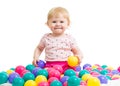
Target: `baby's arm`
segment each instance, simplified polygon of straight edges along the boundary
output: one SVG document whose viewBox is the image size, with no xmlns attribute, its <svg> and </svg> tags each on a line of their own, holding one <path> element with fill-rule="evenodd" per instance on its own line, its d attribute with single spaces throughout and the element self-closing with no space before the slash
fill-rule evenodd
<svg viewBox="0 0 120 86">
<path fill-rule="evenodd" d="M 80 64 L 82 61 L 83 57 L 82 53 L 78 47 L 74 47 L 76 48 L 72 48 L 72 51 L 75 57 L 76 56 L 78 59 L 78 63 Z"/>
<path fill-rule="evenodd" d="M 33 65 L 38 66 L 37 63 L 39 61 L 39 57 L 41 54 L 44 48 L 41 46 L 37 46 L 35 49 L 33 59 L 33 63 L 32 61 Z"/>
</svg>

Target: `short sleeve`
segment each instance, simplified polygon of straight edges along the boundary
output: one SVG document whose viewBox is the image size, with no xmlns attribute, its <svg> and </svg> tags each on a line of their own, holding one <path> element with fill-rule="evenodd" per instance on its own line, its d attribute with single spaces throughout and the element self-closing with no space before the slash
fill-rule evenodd
<svg viewBox="0 0 120 86">
<path fill-rule="evenodd" d="M 76 41 L 74 37 L 70 36 L 70 42 L 71 48 L 76 48 L 77 46 L 77 45 Z"/>
<path fill-rule="evenodd" d="M 38 45 L 39 48 L 44 48 L 45 46 L 45 45 L 46 33 L 41 39 Z"/>
</svg>

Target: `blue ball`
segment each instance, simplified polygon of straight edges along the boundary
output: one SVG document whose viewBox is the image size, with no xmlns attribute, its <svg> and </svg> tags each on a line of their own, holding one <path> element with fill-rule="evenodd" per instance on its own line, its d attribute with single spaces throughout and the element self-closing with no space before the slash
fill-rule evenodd
<svg viewBox="0 0 120 86">
<path fill-rule="evenodd" d="M 46 63 L 42 60 L 39 60 L 37 64 L 39 66 L 37 67 L 44 68 Z"/>
<path fill-rule="evenodd" d="M 84 64 L 83 67 L 83 69 L 88 68 L 86 67 L 91 67 L 91 64 Z"/>
<path fill-rule="evenodd" d="M 98 78 L 99 79 L 101 84 L 107 84 L 108 82 L 108 80 L 106 76 L 102 75 L 98 76 Z"/>
</svg>

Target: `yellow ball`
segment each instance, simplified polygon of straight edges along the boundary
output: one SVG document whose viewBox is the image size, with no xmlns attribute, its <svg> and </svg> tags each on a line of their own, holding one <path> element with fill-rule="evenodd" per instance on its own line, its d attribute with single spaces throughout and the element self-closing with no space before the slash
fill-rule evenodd
<svg viewBox="0 0 120 86">
<path fill-rule="evenodd" d="M 92 77 L 92 75 L 88 74 L 84 74 L 82 77 L 83 82 L 84 81 L 88 81 L 87 80 Z"/>
<path fill-rule="evenodd" d="M 87 82 L 87 86 L 100 86 L 100 80 L 96 77 L 92 77 L 90 78 L 89 78 Z"/>
<path fill-rule="evenodd" d="M 25 86 L 37 86 L 36 82 L 32 80 L 27 80 L 24 85 Z"/>
<path fill-rule="evenodd" d="M 37 84 L 44 81 L 45 82 L 47 82 L 47 78 L 46 77 L 42 75 L 38 75 L 35 79 L 35 81 Z"/>
<path fill-rule="evenodd" d="M 9 75 L 15 71 L 12 70 L 8 70 L 6 71 L 8 75 Z"/>
<path fill-rule="evenodd" d="M 72 67 L 74 67 L 78 65 L 78 58 L 74 56 L 69 56 L 67 61 L 69 66 Z"/>
</svg>

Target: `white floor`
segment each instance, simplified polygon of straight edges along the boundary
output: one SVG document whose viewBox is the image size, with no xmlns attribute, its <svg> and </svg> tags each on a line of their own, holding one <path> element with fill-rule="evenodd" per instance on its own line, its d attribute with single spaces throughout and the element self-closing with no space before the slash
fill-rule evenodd
<svg viewBox="0 0 120 86">
<path fill-rule="evenodd" d="M 120 79 L 118 80 L 112 80 L 107 83 L 109 84 L 103 84 L 100 86 L 120 86 Z M 11 84 L 7 83 L 0 85 L 1 86 L 13 86 Z"/>
</svg>

